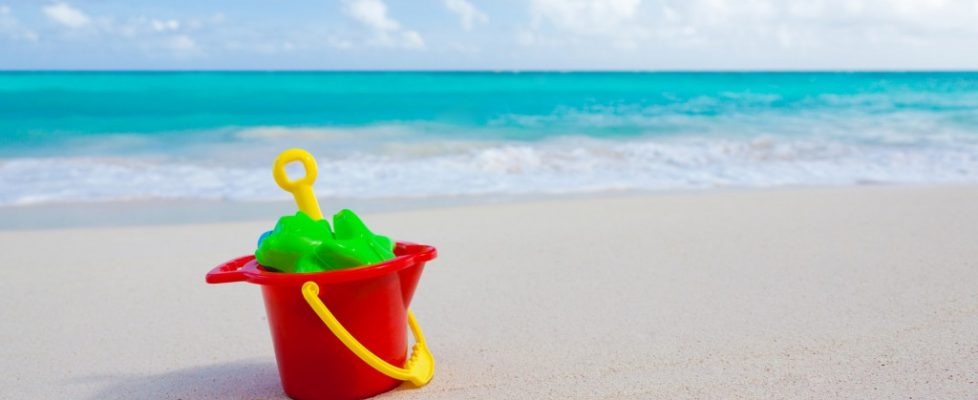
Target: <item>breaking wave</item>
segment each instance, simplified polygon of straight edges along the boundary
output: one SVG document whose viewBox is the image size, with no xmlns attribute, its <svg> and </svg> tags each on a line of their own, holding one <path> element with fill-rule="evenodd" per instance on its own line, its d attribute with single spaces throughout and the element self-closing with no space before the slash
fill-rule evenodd
<svg viewBox="0 0 978 400">
<path fill-rule="evenodd" d="M 881 183 L 931 183 L 978 182 L 978 141 L 970 136 L 934 135 L 924 138 L 912 135 L 895 134 L 846 140 L 831 136 L 790 138 L 759 135 L 720 138 L 701 136 L 645 137 L 622 139 L 600 139 L 570 135 L 539 141 L 405 141 L 381 143 L 370 149 L 333 154 L 327 149 L 316 153 L 316 143 L 305 143 L 320 157 L 317 192 L 321 197 L 382 198 L 511 194 L 550 194 L 637 190 L 659 190 Z M 214 199 L 236 201 L 259 201 L 287 199 L 270 178 L 269 164 L 280 147 L 258 146 L 246 152 L 239 143 L 225 157 L 205 158 L 191 151 L 181 156 L 126 157 L 70 157 L 14 158 L 0 162 L 0 206 L 57 202 L 120 201 L 138 199 Z M 274 128 L 276 138 L 287 133 L 287 128 Z M 300 136 L 311 134 L 305 129 L 296 133 Z"/>
</svg>

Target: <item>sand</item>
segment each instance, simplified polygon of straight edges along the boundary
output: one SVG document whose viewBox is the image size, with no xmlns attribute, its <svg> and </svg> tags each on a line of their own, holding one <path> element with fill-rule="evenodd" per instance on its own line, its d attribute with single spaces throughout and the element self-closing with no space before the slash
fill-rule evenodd
<svg viewBox="0 0 978 400">
<path fill-rule="evenodd" d="M 422 389 L 403 389 L 381 396 L 385 399 L 540 398 L 888 398 L 978 399 L 978 187 L 860 187 L 593 198 L 461 207 L 366 215 L 371 226 L 396 238 L 434 244 L 441 253 L 424 274 L 413 306 L 439 364 L 434 381 Z M 263 222 L 0 232 L 3 265 L 0 281 L 0 399 L 282 399 L 259 289 L 250 284 L 204 285 L 203 276 L 213 265 L 251 251 L 256 236 L 273 222 Z"/>
</svg>

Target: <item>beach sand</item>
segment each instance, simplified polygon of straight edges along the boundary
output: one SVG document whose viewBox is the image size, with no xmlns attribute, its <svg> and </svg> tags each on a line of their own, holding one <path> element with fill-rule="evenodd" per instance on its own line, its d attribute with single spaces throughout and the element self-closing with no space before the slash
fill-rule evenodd
<svg viewBox="0 0 978 400">
<path fill-rule="evenodd" d="M 978 186 L 952 187 L 859 187 L 610 197 L 456 207 L 365 215 L 369 225 L 398 239 L 434 244 L 441 255 L 427 267 L 412 305 L 438 362 L 435 379 L 423 389 L 398 389 L 381 399 L 542 398 L 903 398 L 978 399 Z M 276 215 L 262 222 L 0 232 L 3 264 L 0 282 L 0 399 L 283 399 L 259 288 L 251 284 L 205 285 L 204 274 L 214 265 L 252 251 L 256 236 L 273 225 Z"/>
</svg>

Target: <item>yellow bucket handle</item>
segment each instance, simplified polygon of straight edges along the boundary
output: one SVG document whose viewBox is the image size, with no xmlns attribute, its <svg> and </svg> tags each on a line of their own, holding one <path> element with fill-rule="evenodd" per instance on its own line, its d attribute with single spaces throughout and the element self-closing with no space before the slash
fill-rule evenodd
<svg viewBox="0 0 978 400">
<path fill-rule="evenodd" d="M 367 364 L 385 375 L 397 380 L 408 381 L 417 387 L 425 386 L 432 378 L 434 371 L 434 358 L 428 349 L 422 332 L 410 310 L 407 311 L 408 323 L 416 342 L 413 347 L 412 353 L 402 369 L 392 365 L 370 351 L 348 332 L 319 298 L 319 287 L 315 282 L 309 281 L 304 283 L 301 289 L 304 299 L 336 337 L 349 349 Z"/>
</svg>

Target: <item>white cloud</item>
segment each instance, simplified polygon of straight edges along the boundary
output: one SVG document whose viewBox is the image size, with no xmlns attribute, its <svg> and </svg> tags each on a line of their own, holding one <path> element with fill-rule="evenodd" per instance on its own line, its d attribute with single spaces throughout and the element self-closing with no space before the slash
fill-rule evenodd
<svg viewBox="0 0 978 400">
<path fill-rule="evenodd" d="M 561 29 L 577 33 L 592 34 L 605 34 L 614 30 L 624 24 L 628 23 L 636 17 L 641 0 L 531 0 L 530 5 L 530 12 L 535 24 L 546 21 Z"/>
<path fill-rule="evenodd" d="M 329 36 L 326 40 L 327 44 L 331 47 L 344 50 L 353 48 L 354 44 L 348 40 L 347 40 L 333 36 Z"/>
<path fill-rule="evenodd" d="M 0 38 L 5 37 L 19 41 L 36 42 L 39 38 L 36 32 L 23 26 L 18 19 L 15 18 L 10 7 L 6 5 L 0 4 Z"/>
<path fill-rule="evenodd" d="M 488 23 L 488 16 L 466 0 L 444 0 L 444 5 L 450 10 L 459 16 L 462 27 L 466 30 L 471 30 L 476 23 Z"/>
<path fill-rule="evenodd" d="M 402 33 L 402 43 L 403 47 L 411 49 L 423 49 L 425 45 L 424 41 L 420 34 L 413 30 L 409 30 Z"/>
<path fill-rule="evenodd" d="M 549 26 L 563 34 L 572 34 L 571 38 L 580 37 L 610 40 L 612 44 L 618 47 L 634 47 L 637 41 L 646 37 L 649 31 L 637 22 L 638 13 L 641 0 L 531 0 L 530 7 L 533 29 L 539 30 Z"/>
<path fill-rule="evenodd" d="M 179 21 L 174 19 L 164 20 L 159 20 L 153 19 L 150 23 L 153 29 L 159 32 L 179 30 L 181 24 Z"/>
<path fill-rule="evenodd" d="M 60 24 L 73 29 L 83 28 L 91 24 L 91 19 L 82 11 L 73 7 L 66 3 L 61 2 L 45 6 L 42 9 L 43 13 L 50 19 Z"/>
<path fill-rule="evenodd" d="M 375 30 L 384 32 L 395 31 L 401 28 L 399 22 L 393 19 L 388 16 L 386 4 L 380 0 L 355 0 L 347 3 L 347 12 L 349 15 L 363 24 Z"/>
<path fill-rule="evenodd" d="M 860 44 L 872 44 L 889 43 L 920 46 L 962 39 L 978 33 L 978 14 L 969 11 L 978 3 L 974 0 L 793 0 L 779 1 L 757 0 L 728 1 L 722 0 L 698 0 L 683 2 L 674 2 L 672 6 L 680 15 L 679 20 L 659 28 L 674 29 L 680 26 L 693 27 L 696 33 L 690 36 L 707 43 L 717 44 L 728 43 L 743 47 L 756 46 L 760 48 L 773 44 L 784 49 L 824 47 L 845 48 Z"/>
<path fill-rule="evenodd" d="M 739 60 L 754 56 L 775 60 L 788 51 L 808 58 L 816 50 L 826 53 L 861 52 L 872 51 L 879 46 L 913 46 L 921 48 L 948 46 L 952 43 L 978 42 L 978 0 L 661 0 L 650 2 L 639 0 L 531 0 L 528 5 L 532 23 L 517 32 L 516 42 L 528 46 L 573 47 L 576 54 L 583 55 L 587 51 L 609 55 L 615 48 L 671 49 L 679 54 L 736 51 Z"/>
<path fill-rule="evenodd" d="M 175 52 L 182 53 L 188 53 L 196 51 L 198 48 L 196 41 L 190 36 L 185 34 L 181 34 L 169 38 L 164 42 L 166 47 Z"/>
<path fill-rule="evenodd" d="M 219 24 L 225 17 L 221 14 L 217 14 L 213 17 L 205 19 L 152 18 L 141 16 L 122 18 L 115 18 L 111 16 L 89 15 L 63 1 L 40 8 L 45 16 L 67 28 L 63 35 L 54 37 L 70 41 L 97 41 L 101 44 L 109 43 L 120 48 L 126 47 L 154 55 L 167 54 L 179 57 L 203 54 L 202 49 L 192 33 L 198 32 L 208 24 Z M 75 34 L 83 31 L 82 35 Z"/>
<path fill-rule="evenodd" d="M 345 13 L 372 31 L 374 37 L 367 43 L 370 45 L 386 47 L 397 47 L 407 49 L 425 49 L 425 43 L 423 37 L 416 31 L 402 28 L 401 23 L 389 16 L 386 4 L 381 0 L 351 0 L 346 2 Z"/>
</svg>

